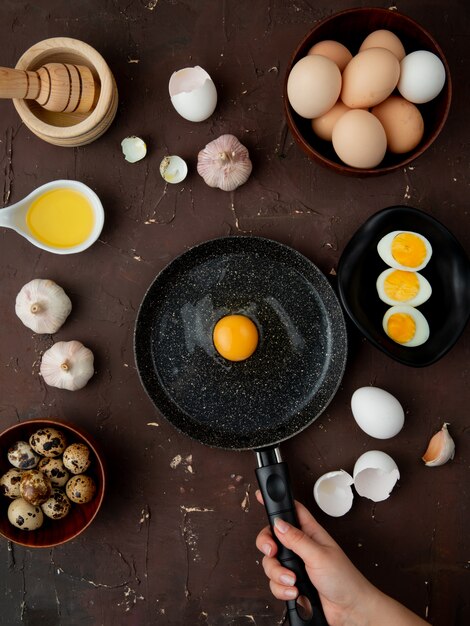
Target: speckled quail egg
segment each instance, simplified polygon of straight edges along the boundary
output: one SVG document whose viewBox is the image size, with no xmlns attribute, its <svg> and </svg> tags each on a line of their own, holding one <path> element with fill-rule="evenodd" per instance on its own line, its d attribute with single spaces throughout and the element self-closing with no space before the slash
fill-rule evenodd
<svg viewBox="0 0 470 626">
<path fill-rule="evenodd" d="M 39 506 L 34 506 L 26 501 L 22 498 L 17 498 L 10 503 L 8 510 L 8 519 L 12 525 L 22 530 L 32 531 L 38 529 L 42 525 L 44 518 L 42 510 Z"/>
<path fill-rule="evenodd" d="M 54 428 L 47 427 L 37 431 L 30 437 L 29 442 L 34 451 L 38 453 L 39 455 L 51 458 L 59 456 L 63 453 L 66 447 L 66 440 L 64 434 L 60 431 Z"/>
<path fill-rule="evenodd" d="M 63 455 L 63 460 L 64 466 L 74 474 L 80 474 L 85 472 L 91 464 L 91 453 L 89 448 L 85 444 L 79 443 L 74 443 L 66 448 Z"/>
<path fill-rule="evenodd" d="M 64 492 L 60 489 L 54 488 L 49 499 L 40 506 L 44 514 L 49 518 L 55 520 L 61 519 L 67 515 L 71 508 L 71 504 Z"/>
<path fill-rule="evenodd" d="M 92 478 L 84 474 L 80 474 L 72 477 L 67 483 L 66 488 L 66 495 L 73 503 L 83 504 L 91 501 L 95 495 L 96 487 Z"/>
<path fill-rule="evenodd" d="M 28 443 L 24 441 L 18 441 L 9 449 L 7 454 L 9 462 L 16 468 L 24 470 L 36 467 L 40 459 L 40 458 Z"/>
<path fill-rule="evenodd" d="M 16 498 L 20 497 L 20 483 L 23 471 L 16 468 L 12 468 L 5 473 L 0 479 L 0 493 L 7 497 L 12 498 Z"/>
<path fill-rule="evenodd" d="M 44 474 L 37 470 L 30 470 L 23 473 L 20 484 L 20 496 L 35 507 L 46 501 L 50 496 L 52 489 L 50 479 Z"/>
<path fill-rule="evenodd" d="M 70 477 L 69 471 L 65 468 L 62 458 L 46 458 L 41 459 L 37 467 L 42 472 L 49 478 L 52 486 L 55 487 L 64 487 Z"/>
</svg>

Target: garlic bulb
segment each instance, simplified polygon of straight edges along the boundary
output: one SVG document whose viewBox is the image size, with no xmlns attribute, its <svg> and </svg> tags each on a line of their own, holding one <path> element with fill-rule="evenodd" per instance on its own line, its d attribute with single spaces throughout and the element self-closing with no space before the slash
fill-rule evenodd
<svg viewBox="0 0 470 626">
<path fill-rule="evenodd" d="M 41 334 L 52 334 L 58 331 L 70 313 L 72 308 L 71 301 L 62 288 L 53 281 L 48 279 L 34 279 L 22 287 L 17 296 L 15 308 L 16 314 L 24 324 L 26 326 L 35 332 Z"/>
<path fill-rule="evenodd" d="M 40 373 L 48 385 L 73 391 L 83 388 L 94 373 L 94 357 L 92 351 L 84 346 L 81 342 L 77 341 L 62 342 L 56 343 L 48 350 L 43 355 L 40 368 Z"/>
<path fill-rule="evenodd" d="M 246 182 L 249 177 L 252 170 L 252 165 L 248 151 L 239 141 L 234 135 L 226 134 L 207 144 L 205 148 L 199 152 L 198 157 L 197 171 L 209 187 L 216 187 L 226 191 L 231 191 L 235 189 Z"/>
<path fill-rule="evenodd" d="M 448 431 L 448 423 L 444 423 L 442 429 L 432 437 L 428 445 L 428 447 L 422 459 L 426 465 L 431 467 L 443 465 L 448 461 L 454 458 L 455 450 L 455 444 Z"/>
</svg>

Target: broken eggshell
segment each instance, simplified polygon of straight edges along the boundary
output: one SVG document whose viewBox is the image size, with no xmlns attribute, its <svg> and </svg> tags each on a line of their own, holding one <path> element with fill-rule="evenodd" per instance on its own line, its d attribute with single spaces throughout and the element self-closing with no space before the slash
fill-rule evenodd
<svg viewBox="0 0 470 626">
<path fill-rule="evenodd" d="M 147 147 L 144 141 L 140 138 L 136 136 L 129 136 L 122 140 L 121 145 L 122 151 L 126 161 L 134 163 L 142 159 L 146 156 L 147 151 Z"/>
<path fill-rule="evenodd" d="M 335 517 L 339 517 L 345 514 L 351 509 L 353 501 L 353 493 L 351 487 L 353 483 L 353 479 L 348 473 L 343 470 L 329 472 L 320 477 L 315 483 L 313 491 L 314 498 L 320 509 L 329 515 Z"/>
<path fill-rule="evenodd" d="M 400 476 L 398 468 L 394 460 L 388 454 L 376 450 L 372 450 L 365 453 L 359 457 L 355 464 L 353 472 L 354 484 L 356 490 L 359 495 L 370 499 L 375 502 L 379 502 L 388 498 L 396 483 Z"/>
<path fill-rule="evenodd" d="M 160 164 L 160 173 L 162 177 L 166 182 L 174 184 L 180 183 L 186 178 L 188 170 L 186 162 L 178 156 L 174 155 L 172 156 L 165 156 Z"/>
<path fill-rule="evenodd" d="M 185 119 L 189 121 L 198 122 L 203 121 L 210 117 L 216 108 L 217 100 L 217 92 L 214 84 L 210 76 L 204 69 L 199 66 L 187 67 L 173 73 L 169 82 L 169 92 L 172 104 L 178 113 Z"/>
</svg>

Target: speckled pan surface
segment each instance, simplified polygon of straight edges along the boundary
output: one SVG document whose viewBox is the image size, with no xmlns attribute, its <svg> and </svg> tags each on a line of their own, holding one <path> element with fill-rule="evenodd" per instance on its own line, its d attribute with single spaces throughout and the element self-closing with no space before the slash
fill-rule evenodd
<svg viewBox="0 0 470 626">
<path fill-rule="evenodd" d="M 144 297 L 136 322 L 134 344 L 136 362 L 143 386 L 159 411 L 180 431 L 208 445 L 233 449 L 259 448 L 279 443 L 303 429 L 319 416 L 333 397 L 342 379 L 346 360 L 347 342 L 344 318 L 339 303 L 328 281 L 316 266 L 295 250 L 273 241 L 256 237 L 226 237 L 205 242 L 187 251 L 172 262 L 157 276 Z M 234 313 L 248 315 L 258 327 L 260 341 L 255 353 L 246 361 L 230 363 L 217 354 L 212 342 L 212 331 L 216 322 L 225 315 Z"/>
</svg>

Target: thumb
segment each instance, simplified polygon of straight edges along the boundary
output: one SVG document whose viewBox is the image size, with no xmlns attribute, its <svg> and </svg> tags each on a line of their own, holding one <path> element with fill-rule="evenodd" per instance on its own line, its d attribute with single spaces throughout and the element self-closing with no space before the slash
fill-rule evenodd
<svg viewBox="0 0 470 626">
<path fill-rule="evenodd" d="M 291 550 L 301 558 L 306 565 L 315 563 L 322 556 L 323 550 L 323 546 L 317 543 L 302 530 L 293 526 L 280 518 L 275 518 L 274 523 L 275 534 L 280 542 L 287 548 Z"/>
</svg>

